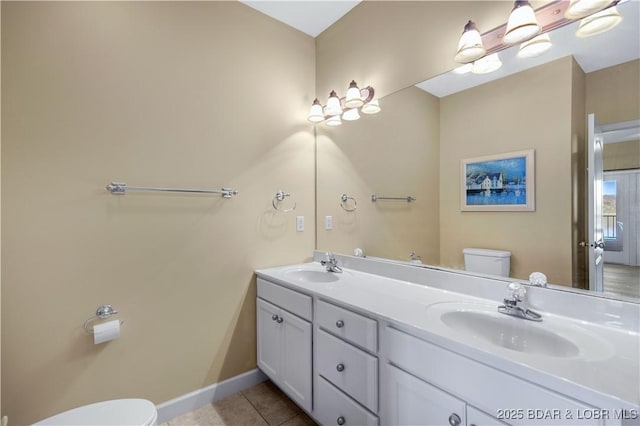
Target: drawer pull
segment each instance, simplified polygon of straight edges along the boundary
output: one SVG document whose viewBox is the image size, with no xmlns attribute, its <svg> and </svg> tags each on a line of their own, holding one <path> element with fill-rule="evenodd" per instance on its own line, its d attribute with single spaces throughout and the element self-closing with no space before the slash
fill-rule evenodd
<svg viewBox="0 0 640 426">
<path fill-rule="evenodd" d="M 340 372 L 344 371 L 345 367 L 344 364 L 341 363 L 337 365 L 336 368 L 337 371 Z"/>
<path fill-rule="evenodd" d="M 342 328 L 344 325 L 344 324 L 343 320 L 338 320 L 336 323 L 336 327 L 338 328 Z"/>
<path fill-rule="evenodd" d="M 337 424 L 341 426 L 345 424 L 346 422 L 345 418 L 342 416 L 341 416 L 337 418 Z"/>
<path fill-rule="evenodd" d="M 279 316 L 276 321 L 278 322 L 276 323 L 281 323 L 283 322 L 283 318 Z"/>
<path fill-rule="evenodd" d="M 272 319 L 273 321 L 277 321 L 278 317 L 278 315 L 274 314 L 273 316 L 272 314 Z"/>
<path fill-rule="evenodd" d="M 455 413 L 454 413 L 449 416 L 449 424 L 452 426 L 459 426 L 461 423 L 461 418 Z"/>
</svg>

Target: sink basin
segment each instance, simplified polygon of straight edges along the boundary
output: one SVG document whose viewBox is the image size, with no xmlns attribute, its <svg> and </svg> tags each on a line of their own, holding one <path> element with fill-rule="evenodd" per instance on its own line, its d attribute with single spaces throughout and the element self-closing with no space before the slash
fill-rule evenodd
<svg viewBox="0 0 640 426">
<path fill-rule="evenodd" d="M 441 316 L 441 321 L 449 327 L 458 331 L 471 334 L 479 338 L 501 347 L 519 352 L 556 357 L 576 357 L 579 353 L 579 348 L 571 341 L 553 332 L 547 330 L 526 320 L 517 318 L 502 317 L 484 312 L 465 310 L 460 311 L 445 312 Z"/>
<path fill-rule="evenodd" d="M 309 283 L 326 283 L 338 281 L 339 277 L 337 273 L 329 272 L 325 270 L 315 269 L 293 269 L 283 272 L 287 279 L 300 282 Z"/>
<path fill-rule="evenodd" d="M 518 352 L 529 355 L 559 358 L 603 359 L 612 355 L 612 349 L 608 342 L 596 338 L 587 330 L 573 321 L 552 315 L 545 315 L 542 322 L 535 322 L 502 314 L 497 311 L 498 302 L 494 305 L 468 302 L 444 302 L 431 305 L 427 308 L 431 319 L 441 324 L 442 331 L 448 335 L 452 335 L 464 342 L 475 341 L 478 347 L 484 346 Z"/>
</svg>

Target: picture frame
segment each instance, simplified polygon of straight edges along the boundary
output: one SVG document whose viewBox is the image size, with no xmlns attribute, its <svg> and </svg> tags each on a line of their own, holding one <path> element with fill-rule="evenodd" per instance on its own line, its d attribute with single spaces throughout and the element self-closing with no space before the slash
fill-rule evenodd
<svg viewBox="0 0 640 426">
<path fill-rule="evenodd" d="M 485 156 L 461 160 L 460 191 L 460 199 L 461 211 L 535 211 L 535 149 L 526 150 Z"/>
</svg>

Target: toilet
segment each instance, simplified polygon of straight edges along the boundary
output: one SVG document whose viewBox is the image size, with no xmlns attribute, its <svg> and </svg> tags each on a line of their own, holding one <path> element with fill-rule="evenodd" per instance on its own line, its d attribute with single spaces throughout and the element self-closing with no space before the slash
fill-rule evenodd
<svg viewBox="0 0 640 426">
<path fill-rule="evenodd" d="M 482 273 L 482 274 L 509 277 L 510 271 L 510 258 L 511 254 L 509 251 L 475 248 L 465 248 L 463 250 L 465 269 L 466 271 Z"/>
<path fill-rule="evenodd" d="M 84 426 L 96 426 L 100 425 L 109 426 L 123 425 L 132 426 L 153 426 L 157 425 L 157 411 L 155 406 L 152 402 L 142 399 L 119 399 L 113 400 L 105 401 L 83 406 L 61 413 L 35 423 L 33 425 Z"/>
</svg>

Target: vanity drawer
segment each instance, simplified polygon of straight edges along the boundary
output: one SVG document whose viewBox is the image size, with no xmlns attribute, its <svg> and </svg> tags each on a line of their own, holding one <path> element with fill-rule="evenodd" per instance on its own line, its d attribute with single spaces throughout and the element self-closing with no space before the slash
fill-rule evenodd
<svg viewBox="0 0 640 426">
<path fill-rule="evenodd" d="M 329 332 L 374 353 L 377 352 L 377 322 L 364 316 L 323 301 L 318 301 L 317 305 L 316 316 L 317 323 L 324 329 Z"/>
<path fill-rule="evenodd" d="M 317 366 L 319 374 L 373 412 L 377 412 L 378 404 L 378 362 L 377 358 L 321 330 L 318 330 L 317 339 Z"/>
<path fill-rule="evenodd" d="M 378 426 L 378 418 L 370 413 L 333 386 L 320 376 L 317 381 L 316 396 L 314 411 L 318 420 L 323 426 L 338 425 L 342 424 L 347 425 Z"/>
<path fill-rule="evenodd" d="M 565 397 L 549 390 L 472 360 L 395 329 L 388 327 L 386 331 L 389 350 L 389 359 L 391 363 L 462 399 L 486 413 L 496 416 L 503 411 L 523 412 L 522 418 L 513 418 L 505 420 L 514 425 L 537 423 L 551 425 L 558 424 L 595 425 L 602 424 L 602 420 L 577 419 L 576 413 L 594 408 Z M 535 409 L 546 410 L 557 410 L 563 417 L 554 419 L 529 418 L 527 413 L 535 413 Z M 563 413 L 572 413 L 573 419 L 566 418 Z"/>
<path fill-rule="evenodd" d="M 312 299 L 311 297 L 298 292 L 270 282 L 260 278 L 257 278 L 257 296 L 270 302 L 300 317 L 310 321 L 312 320 Z"/>
</svg>

